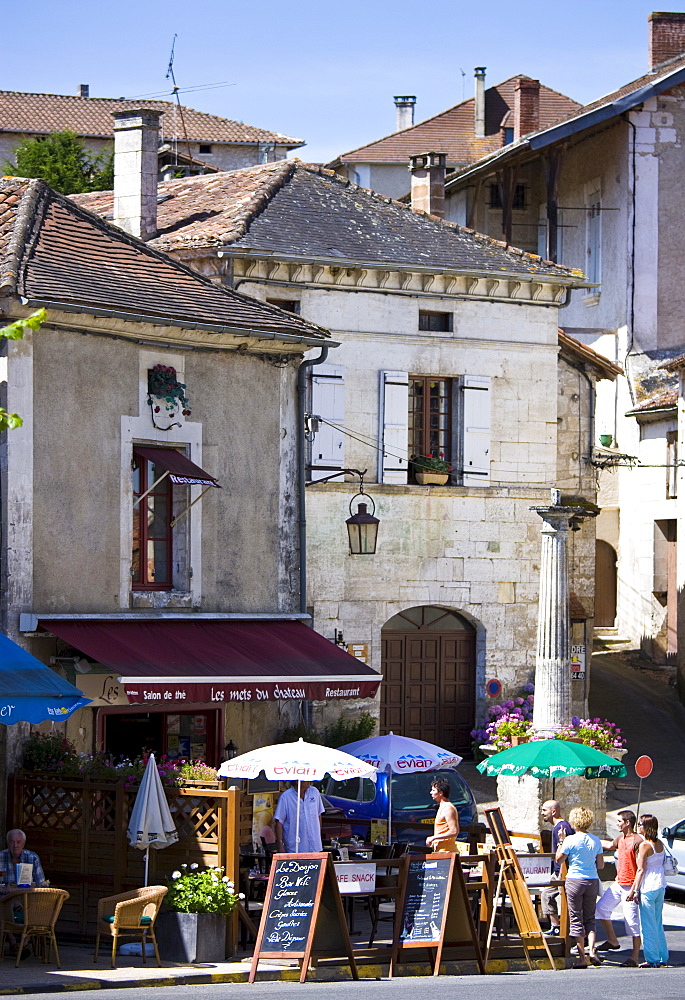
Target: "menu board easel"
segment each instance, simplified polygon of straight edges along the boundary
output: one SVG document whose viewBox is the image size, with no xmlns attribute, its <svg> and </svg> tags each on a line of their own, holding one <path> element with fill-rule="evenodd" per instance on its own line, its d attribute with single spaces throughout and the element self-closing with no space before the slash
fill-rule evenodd
<svg viewBox="0 0 685 1000">
<path fill-rule="evenodd" d="M 254 982 L 260 958 L 298 958 L 301 965 L 300 983 L 305 982 L 310 962 L 321 957 L 348 957 L 353 979 L 359 978 L 350 940 L 331 854 L 322 852 L 309 854 L 274 854 L 248 982 Z"/>
<path fill-rule="evenodd" d="M 400 874 L 401 892 L 398 904 L 389 973 L 392 977 L 404 949 L 426 948 L 429 952 L 434 976 L 439 974 L 443 947 L 470 947 L 482 974 L 486 974 L 459 856 L 442 852 L 424 856 L 406 855 Z"/>
<path fill-rule="evenodd" d="M 489 954 L 497 908 L 497 903 L 503 888 L 509 897 L 524 949 L 526 959 L 531 970 L 534 968 L 530 952 L 544 950 L 547 954 L 552 970 L 556 967 L 546 939 L 540 926 L 537 914 L 501 811 L 498 807 L 485 809 L 485 816 L 495 842 L 500 867 L 491 920 L 488 932 L 486 950 L 486 961 Z"/>
</svg>

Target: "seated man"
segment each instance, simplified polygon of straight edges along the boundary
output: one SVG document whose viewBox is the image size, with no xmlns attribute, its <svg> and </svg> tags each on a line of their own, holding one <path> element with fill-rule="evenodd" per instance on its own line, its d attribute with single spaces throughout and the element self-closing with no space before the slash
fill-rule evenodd
<svg viewBox="0 0 685 1000">
<path fill-rule="evenodd" d="M 25 833 L 19 829 L 12 829 L 7 834 L 7 849 L 0 852 L 0 872 L 4 872 L 3 880 L 6 885 L 16 882 L 16 864 L 29 864 L 33 866 L 32 873 L 32 883 L 40 885 L 46 881 L 39 856 L 35 853 L 25 849 L 26 839 Z"/>
<path fill-rule="evenodd" d="M 32 876 L 31 880 L 33 884 L 42 885 L 46 882 L 39 856 L 35 853 L 25 849 L 26 839 L 25 833 L 19 829 L 12 829 L 7 834 L 7 849 L 0 852 L 0 870 L 5 885 L 16 882 L 16 864 L 32 864 Z M 12 908 L 14 922 L 23 922 L 24 916 L 22 907 L 19 903 L 15 902 Z M 16 955 L 18 948 L 18 943 L 14 935 L 8 934 L 11 952 Z M 23 959 L 30 953 L 27 947 L 22 954 Z"/>
</svg>

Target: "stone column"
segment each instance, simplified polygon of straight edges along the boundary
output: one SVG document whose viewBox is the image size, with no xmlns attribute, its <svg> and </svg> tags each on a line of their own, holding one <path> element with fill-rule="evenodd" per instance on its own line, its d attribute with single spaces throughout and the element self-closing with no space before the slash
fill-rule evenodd
<svg viewBox="0 0 685 1000">
<path fill-rule="evenodd" d="M 533 725 L 536 730 L 552 733 L 571 723 L 570 623 L 567 548 L 568 531 L 572 520 L 587 516 L 587 511 L 582 508 L 561 505 L 560 490 L 552 490 L 552 503 L 549 507 L 532 507 L 543 519 L 538 611 L 537 644 Z"/>
</svg>

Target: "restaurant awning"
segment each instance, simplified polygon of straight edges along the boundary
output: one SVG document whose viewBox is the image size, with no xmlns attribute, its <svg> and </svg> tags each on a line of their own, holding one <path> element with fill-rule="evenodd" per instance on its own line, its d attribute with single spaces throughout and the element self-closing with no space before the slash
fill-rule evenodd
<svg viewBox="0 0 685 1000">
<path fill-rule="evenodd" d="M 211 476 L 180 452 L 170 448 L 145 447 L 136 445 L 135 452 L 165 470 L 172 483 L 180 485 L 200 485 L 211 487 L 221 488 L 215 478 Z"/>
<path fill-rule="evenodd" d="M 52 633 L 121 676 L 130 703 L 205 703 L 254 702 L 287 699 L 323 699 L 373 697 L 381 681 L 381 675 L 299 621 L 229 620 L 55 620 L 48 617 L 39 621 L 39 629 Z"/>
</svg>

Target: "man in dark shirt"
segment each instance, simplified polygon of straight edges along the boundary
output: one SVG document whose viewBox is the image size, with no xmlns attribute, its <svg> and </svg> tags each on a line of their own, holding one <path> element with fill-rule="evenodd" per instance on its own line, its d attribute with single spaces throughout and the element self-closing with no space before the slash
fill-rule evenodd
<svg viewBox="0 0 685 1000">
<path fill-rule="evenodd" d="M 560 834 L 563 829 L 565 835 L 570 835 L 574 833 L 573 828 L 561 815 L 559 802 L 555 800 L 548 800 L 541 805 L 541 813 L 543 820 L 553 825 L 552 836 L 552 854 L 554 855 L 560 842 Z M 546 936 L 559 936 L 560 930 L 560 921 L 558 901 L 560 891 L 558 885 L 553 884 L 542 890 L 541 899 L 543 913 L 550 918 L 550 928 Z M 560 867 L 559 863 L 554 862 L 554 879 L 559 876 Z"/>
</svg>

